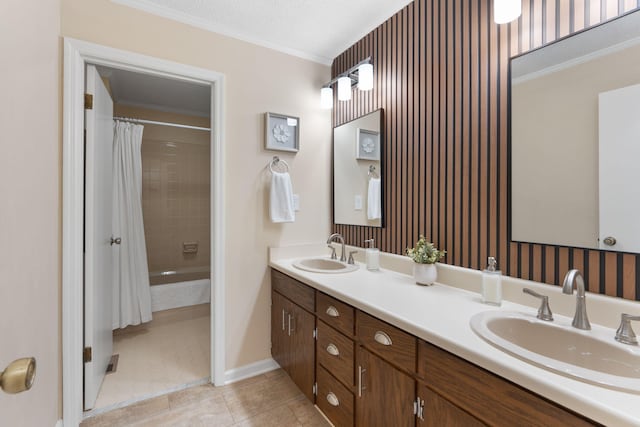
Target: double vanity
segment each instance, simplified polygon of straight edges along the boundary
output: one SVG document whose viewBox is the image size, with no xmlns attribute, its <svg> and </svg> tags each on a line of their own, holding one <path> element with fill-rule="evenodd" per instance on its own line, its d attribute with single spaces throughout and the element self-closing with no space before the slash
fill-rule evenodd
<svg viewBox="0 0 640 427">
<path fill-rule="evenodd" d="M 591 330 L 580 330 L 571 325 L 577 297 L 562 294 L 561 288 L 507 277 L 503 278 L 505 300 L 500 308 L 482 304 L 479 293 L 480 275 L 478 271 L 438 264 L 439 281 L 430 287 L 416 285 L 410 273 L 413 264 L 408 258 L 389 254 L 381 254 L 381 271 L 368 271 L 356 256 L 353 264 L 331 260 L 325 244 L 271 248 L 272 286 L 272 355 L 309 399 L 311 399 L 335 426 L 436 425 L 640 425 L 640 349 L 635 345 L 622 344 L 614 339 L 621 312 L 638 314 L 640 306 L 635 302 L 597 295 L 587 294 Z M 524 288 L 547 296 L 554 321 L 540 320 L 539 301 L 523 292 Z"/>
</svg>

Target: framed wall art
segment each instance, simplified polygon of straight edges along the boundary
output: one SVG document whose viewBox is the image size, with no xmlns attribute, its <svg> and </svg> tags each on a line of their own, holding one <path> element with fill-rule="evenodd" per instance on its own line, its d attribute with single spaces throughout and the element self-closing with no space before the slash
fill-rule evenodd
<svg viewBox="0 0 640 427">
<path fill-rule="evenodd" d="M 299 149 L 299 139 L 300 119 L 296 117 L 267 112 L 265 115 L 265 149 L 278 151 L 297 152 Z"/>
<path fill-rule="evenodd" d="M 362 160 L 380 161 L 380 143 L 379 132 L 360 128 L 357 128 L 356 139 L 356 159 Z"/>
</svg>

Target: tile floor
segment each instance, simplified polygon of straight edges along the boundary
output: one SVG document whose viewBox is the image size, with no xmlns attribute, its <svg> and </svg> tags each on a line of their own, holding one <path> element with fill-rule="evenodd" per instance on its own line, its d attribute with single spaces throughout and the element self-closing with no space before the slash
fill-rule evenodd
<svg viewBox="0 0 640 427">
<path fill-rule="evenodd" d="M 119 354 L 117 372 L 106 375 L 94 408 L 99 409 L 176 387 L 183 384 L 210 377 L 210 304 L 194 306 L 162 311 L 153 313 L 153 319 L 150 323 L 114 331 L 113 354 Z"/>
<path fill-rule="evenodd" d="M 277 370 L 222 387 L 202 385 L 154 398 L 123 408 L 114 410 L 85 420 L 80 427 L 110 427 L 127 426 L 140 427 L 144 426 L 153 427 L 171 426 L 176 427 L 215 426 L 252 427 L 326 427 L 331 426 L 315 407 L 297 388 L 283 370 Z"/>
</svg>

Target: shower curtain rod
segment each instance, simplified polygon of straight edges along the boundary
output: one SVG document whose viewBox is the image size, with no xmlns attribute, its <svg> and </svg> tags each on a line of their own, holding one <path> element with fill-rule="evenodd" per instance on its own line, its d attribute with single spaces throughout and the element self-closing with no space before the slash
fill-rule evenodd
<svg viewBox="0 0 640 427">
<path fill-rule="evenodd" d="M 157 125 L 166 126 L 197 130 L 208 131 L 212 130 L 208 127 L 202 127 L 187 125 L 165 122 L 155 121 L 140 119 L 120 117 L 113 117 L 114 120 L 118 120 L 128 122 L 136 123 Z"/>
</svg>

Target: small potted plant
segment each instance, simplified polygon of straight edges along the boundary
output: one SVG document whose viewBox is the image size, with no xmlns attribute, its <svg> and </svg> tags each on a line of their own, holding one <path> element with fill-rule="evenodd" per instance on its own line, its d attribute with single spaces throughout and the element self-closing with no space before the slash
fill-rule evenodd
<svg viewBox="0 0 640 427">
<path fill-rule="evenodd" d="M 424 236 L 421 235 L 414 248 L 407 248 L 406 253 L 414 262 L 414 277 L 417 284 L 426 285 L 431 285 L 437 280 L 437 272 L 435 263 L 441 260 L 445 255 L 447 251 L 439 251 L 432 242 L 427 242 Z"/>
</svg>

